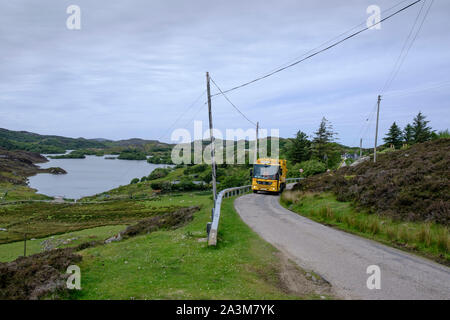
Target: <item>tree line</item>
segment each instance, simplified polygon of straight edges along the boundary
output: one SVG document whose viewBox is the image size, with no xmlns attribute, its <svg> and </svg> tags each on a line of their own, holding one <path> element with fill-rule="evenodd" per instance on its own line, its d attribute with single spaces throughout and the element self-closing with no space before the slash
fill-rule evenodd
<svg viewBox="0 0 450 320">
<path fill-rule="evenodd" d="M 439 136 L 443 136 L 448 135 L 448 130 L 442 131 L 437 134 L 430 126 L 428 126 L 429 121 L 426 120 L 426 116 L 419 112 L 414 118 L 412 124 L 408 123 L 403 130 L 394 122 L 391 126 L 387 134 L 383 139 L 386 144 L 393 147 L 397 149 L 401 148 L 404 145 L 411 145 L 416 143 L 420 143 L 428 141 Z"/>
<path fill-rule="evenodd" d="M 291 138 L 285 147 L 284 154 L 289 161 L 293 164 L 295 169 L 310 170 L 305 175 L 317 173 L 325 171 L 327 168 L 332 169 L 336 168 L 342 160 L 340 155 L 352 149 L 336 143 L 336 138 L 337 134 L 328 120 L 324 116 L 318 128 L 310 138 L 305 132 L 299 130 L 294 138 Z M 391 146 L 397 149 L 401 148 L 405 145 L 410 145 L 423 142 L 440 137 L 450 137 L 449 131 L 447 130 L 436 133 L 430 126 L 426 116 L 419 112 L 414 118 L 412 124 L 407 124 L 403 130 L 394 122 L 386 135 L 383 139 L 387 147 Z"/>
<path fill-rule="evenodd" d="M 310 140 L 307 134 L 300 130 L 297 133 L 293 139 L 290 139 L 290 143 L 286 147 L 286 157 L 293 163 L 299 163 L 310 160 L 314 160 L 319 161 L 325 164 L 329 167 L 332 167 L 336 162 L 339 162 L 340 156 L 340 150 L 335 142 L 337 133 L 333 131 L 333 127 L 329 121 L 324 117 L 323 117 L 318 129 L 314 133 Z"/>
</svg>

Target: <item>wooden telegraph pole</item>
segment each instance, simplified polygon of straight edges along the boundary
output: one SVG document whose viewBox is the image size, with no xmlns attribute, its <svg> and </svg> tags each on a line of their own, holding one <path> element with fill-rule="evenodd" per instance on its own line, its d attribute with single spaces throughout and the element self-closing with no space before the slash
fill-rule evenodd
<svg viewBox="0 0 450 320">
<path fill-rule="evenodd" d="M 362 156 L 362 138 L 360 138 L 360 159 Z"/>
<path fill-rule="evenodd" d="M 257 162 L 258 156 L 258 136 L 259 126 L 259 122 L 257 122 L 256 127 L 256 139 L 255 143 L 254 160 L 254 164 L 258 163 Z"/>
<path fill-rule="evenodd" d="M 379 117 L 380 103 L 381 99 L 381 95 L 378 95 L 377 110 L 376 130 L 375 135 L 374 153 L 374 162 L 376 162 L 376 157 L 377 143 L 378 129 Z"/>
<path fill-rule="evenodd" d="M 207 92 L 208 108 L 209 120 L 209 124 L 211 143 L 211 154 L 212 176 L 213 197 L 214 203 L 216 199 L 216 177 L 215 156 L 215 150 L 214 143 L 213 126 L 212 119 L 211 104 L 210 83 L 210 79 L 209 74 L 210 73 L 206 72 Z"/>
</svg>

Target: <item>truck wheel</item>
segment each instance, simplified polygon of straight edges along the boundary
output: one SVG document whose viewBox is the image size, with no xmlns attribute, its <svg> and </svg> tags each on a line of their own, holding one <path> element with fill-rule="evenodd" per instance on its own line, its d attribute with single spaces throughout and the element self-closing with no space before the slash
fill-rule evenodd
<svg viewBox="0 0 450 320">
<path fill-rule="evenodd" d="M 259 192 L 257 190 L 253 190 L 253 194 L 254 192 L 255 194 Z"/>
</svg>

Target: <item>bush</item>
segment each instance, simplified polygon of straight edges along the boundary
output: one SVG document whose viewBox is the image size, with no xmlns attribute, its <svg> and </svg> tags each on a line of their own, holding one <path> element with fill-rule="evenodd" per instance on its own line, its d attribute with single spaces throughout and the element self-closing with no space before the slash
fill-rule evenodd
<svg viewBox="0 0 450 320">
<path fill-rule="evenodd" d="M 212 180 L 212 172 L 211 168 L 207 168 L 205 171 L 200 174 L 199 173 L 198 179 L 205 182 L 206 183 L 210 183 Z"/>
<path fill-rule="evenodd" d="M 196 164 L 198 165 L 189 166 L 185 169 L 183 173 L 186 175 L 197 173 L 199 173 L 203 172 L 207 170 L 209 166 L 206 164 Z"/>
<path fill-rule="evenodd" d="M 228 188 L 237 187 L 250 184 L 248 176 L 238 175 L 230 175 L 232 176 L 227 176 L 221 181 L 219 190 L 220 189 L 221 190 Z"/>
<path fill-rule="evenodd" d="M 175 229 L 185 225 L 185 224 L 193 220 L 193 214 L 201 208 L 197 206 L 192 207 L 179 209 L 173 212 L 169 212 L 162 215 L 158 215 L 138 222 L 138 224 L 127 227 L 124 231 L 120 233 L 123 238 L 128 238 L 136 236 L 142 234 L 147 234 L 160 229 Z"/>
<path fill-rule="evenodd" d="M 131 180 L 130 184 L 135 184 L 139 182 L 139 178 L 135 178 Z"/>
<path fill-rule="evenodd" d="M 147 180 L 152 180 L 159 179 L 165 177 L 169 174 L 170 170 L 171 169 L 165 168 L 157 168 L 153 170 L 147 178 Z"/>
<path fill-rule="evenodd" d="M 442 131 L 440 131 L 436 134 L 437 133 L 433 133 L 432 137 L 434 138 L 432 139 L 448 138 L 450 138 L 450 133 L 448 129 Z"/>
<path fill-rule="evenodd" d="M 146 160 L 147 158 L 145 153 L 139 150 L 135 149 L 126 149 L 128 150 L 124 150 L 119 154 L 118 159 L 127 160 Z"/>
<path fill-rule="evenodd" d="M 14 261 L 5 263 L 0 263 L 0 300 L 36 300 L 51 297 L 55 299 L 63 297 L 67 293 L 66 280 L 68 276 L 64 273 L 69 265 L 76 264 L 81 261 L 82 257 L 74 253 L 74 248 L 66 248 L 64 249 L 56 249 L 33 255 L 26 257 L 20 257 Z"/>
<path fill-rule="evenodd" d="M 162 181 L 158 182 L 152 182 L 151 185 L 150 185 L 153 190 L 161 190 L 161 192 L 170 192 L 172 189 L 172 185 L 170 182 L 166 181 Z"/>
<path fill-rule="evenodd" d="M 316 160 L 310 160 L 302 162 L 297 166 L 303 170 L 302 177 L 306 177 L 320 173 L 322 173 L 326 171 L 326 166 L 323 162 Z"/>
</svg>

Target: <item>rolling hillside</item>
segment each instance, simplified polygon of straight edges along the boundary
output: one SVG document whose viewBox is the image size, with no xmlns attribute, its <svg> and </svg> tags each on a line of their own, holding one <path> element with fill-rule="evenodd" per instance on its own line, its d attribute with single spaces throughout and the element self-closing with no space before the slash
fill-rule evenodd
<svg viewBox="0 0 450 320">
<path fill-rule="evenodd" d="M 330 191 L 336 194 L 338 200 L 354 202 L 360 207 L 376 213 L 407 221 L 432 221 L 448 226 L 450 222 L 450 139 L 443 138 L 427 142 L 416 144 L 407 149 L 380 154 L 376 163 L 369 161 L 364 162 L 356 166 L 345 167 L 335 172 L 325 173 L 311 177 L 297 185 L 298 189 L 306 191 Z"/>
</svg>

